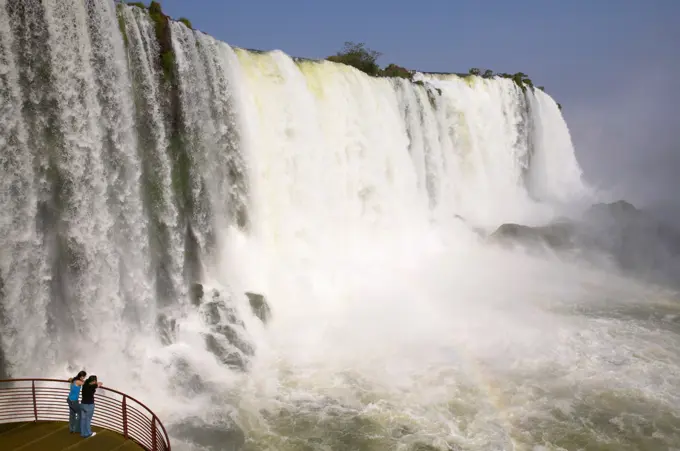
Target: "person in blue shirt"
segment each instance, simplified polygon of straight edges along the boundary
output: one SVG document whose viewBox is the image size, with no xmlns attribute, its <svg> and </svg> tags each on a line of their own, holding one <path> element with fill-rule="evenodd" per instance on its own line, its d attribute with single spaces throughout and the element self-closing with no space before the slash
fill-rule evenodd
<svg viewBox="0 0 680 451">
<path fill-rule="evenodd" d="M 80 419 L 81 415 L 79 399 L 81 388 L 84 383 L 85 378 L 87 374 L 85 371 L 81 371 L 73 378 L 69 378 L 70 388 L 67 400 L 69 411 L 69 429 L 70 433 L 80 433 Z"/>
</svg>

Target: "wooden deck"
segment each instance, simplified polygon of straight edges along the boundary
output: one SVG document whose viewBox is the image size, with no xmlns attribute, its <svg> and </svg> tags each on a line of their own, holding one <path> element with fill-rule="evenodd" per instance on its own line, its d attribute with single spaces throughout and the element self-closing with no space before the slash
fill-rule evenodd
<svg viewBox="0 0 680 451">
<path fill-rule="evenodd" d="M 68 424 L 64 422 L 25 422 L 21 423 L 0 423 L 0 450 L 5 451 L 60 451 L 64 450 L 83 451 L 138 451 L 143 449 L 133 441 L 124 439 L 123 435 L 97 427 L 92 427 L 93 432 L 98 433 L 93 437 L 84 440 L 79 434 L 69 434 Z"/>
</svg>

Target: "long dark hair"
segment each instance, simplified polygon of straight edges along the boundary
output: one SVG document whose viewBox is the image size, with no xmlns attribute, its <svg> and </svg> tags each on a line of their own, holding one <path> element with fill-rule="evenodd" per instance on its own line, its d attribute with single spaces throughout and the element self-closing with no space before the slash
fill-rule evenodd
<svg viewBox="0 0 680 451">
<path fill-rule="evenodd" d="M 90 376 L 89 376 L 85 383 L 86 385 L 90 385 L 93 382 L 97 383 L 97 377 L 96 375 L 92 375 Z"/>
</svg>

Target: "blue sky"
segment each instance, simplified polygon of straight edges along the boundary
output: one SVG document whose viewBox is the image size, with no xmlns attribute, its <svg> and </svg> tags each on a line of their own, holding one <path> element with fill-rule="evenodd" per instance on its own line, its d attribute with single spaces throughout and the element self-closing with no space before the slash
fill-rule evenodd
<svg viewBox="0 0 680 451">
<path fill-rule="evenodd" d="M 161 0 L 165 12 L 175 18 L 188 17 L 195 27 L 233 45 L 264 50 L 279 49 L 293 56 L 324 57 L 339 51 L 345 41 L 365 42 L 369 47 L 384 53 L 379 62 L 383 66 L 393 62 L 406 67 L 425 71 L 460 72 L 473 67 L 488 68 L 501 72 L 525 72 L 563 105 L 581 163 L 589 179 L 601 184 L 621 188 L 621 194 L 640 202 L 669 202 L 679 197 L 680 147 L 677 132 L 680 128 L 680 89 L 675 81 L 680 74 L 680 0 L 447 0 L 393 1 L 382 0 L 304 1 L 251 0 L 236 2 L 217 0 Z"/>
</svg>

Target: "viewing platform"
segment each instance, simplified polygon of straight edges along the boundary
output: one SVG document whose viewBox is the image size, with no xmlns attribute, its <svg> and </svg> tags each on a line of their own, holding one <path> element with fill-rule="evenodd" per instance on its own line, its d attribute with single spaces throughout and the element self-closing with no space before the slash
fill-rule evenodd
<svg viewBox="0 0 680 451">
<path fill-rule="evenodd" d="M 22 451 L 63 450 L 86 451 L 90 450 L 105 451 L 131 451 L 135 450 L 156 451 L 171 451 L 170 441 L 165 428 L 154 413 L 141 402 L 121 392 L 105 387 L 100 389 L 95 396 L 95 409 L 92 421 L 92 429 L 97 435 L 86 439 L 77 434 L 70 434 L 68 424 L 69 410 L 66 401 L 69 391 L 69 383 L 63 380 L 51 379 L 10 379 L 0 381 L 0 449 L 4 451 Z"/>
</svg>

